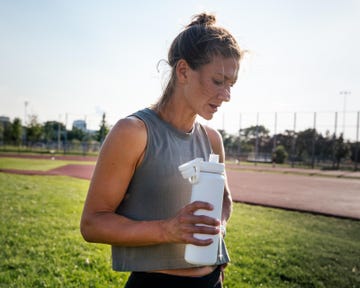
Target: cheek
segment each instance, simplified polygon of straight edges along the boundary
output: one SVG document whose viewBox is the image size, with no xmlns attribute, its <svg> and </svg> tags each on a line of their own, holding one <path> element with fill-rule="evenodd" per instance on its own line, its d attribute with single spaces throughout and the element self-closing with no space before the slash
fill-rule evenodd
<svg viewBox="0 0 360 288">
<path fill-rule="evenodd" d="M 202 94 L 204 97 L 205 98 L 210 98 L 215 96 L 217 92 L 217 90 L 214 84 L 210 81 L 202 81 L 200 82 L 200 86 L 202 90 L 201 96 Z"/>
</svg>

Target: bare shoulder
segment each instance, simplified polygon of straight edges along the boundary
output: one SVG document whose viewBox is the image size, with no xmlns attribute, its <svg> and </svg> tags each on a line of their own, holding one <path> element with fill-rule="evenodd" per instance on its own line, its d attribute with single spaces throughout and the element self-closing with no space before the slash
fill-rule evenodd
<svg viewBox="0 0 360 288">
<path fill-rule="evenodd" d="M 110 155 L 115 158 L 120 157 L 125 160 L 126 159 L 131 162 L 138 162 L 141 157 L 146 146 L 147 138 L 147 132 L 145 124 L 139 119 L 135 117 L 128 117 L 119 120 L 114 126 L 109 133 L 106 138 L 103 144 L 101 154 Z"/>
<path fill-rule="evenodd" d="M 145 138 L 145 141 L 147 136 L 145 124 L 139 119 L 135 117 L 128 117 L 119 120 L 114 126 L 106 138 L 104 144 L 108 145 L 110 141 L 113 142 L 119 142 L 124 143 L 129 142 L 134 144 L 134 143 L 142 142 Z"/>
<path fill-rule="evenodd" d="M 112 135 L 116 137 L 117 135 L 121 134 L 125 134 L 128 136 L 132 136 L 134 137 L 141 136 L 142 133 L 146 133 L 146 128 L 144 122 L 139 119 L 135 117 L 125 117 L 127 118 L 120 119 L 114 126 L 111 130 L 109 135 L 111 136 Z"/>
<path fill-rule="evenodd" d="M 222 136 L 219 131 L 211 127 L 204 125 L 204 127 L 208 135 L 210 142 L 214 145 L 219 146 L 217 145 L 222 145 L 222 140 L 223 142 Z"/>
<path fill-rule="evenodd" d="M 211 127 L 204 125 L 204 127 L 208 135 L 212 148 L 214 153 L 220 155 L 220 160 L 224 159 L 225 156 L 224 153 L 223 141 L 222 136 L 219 131 Z"/>
</svg>

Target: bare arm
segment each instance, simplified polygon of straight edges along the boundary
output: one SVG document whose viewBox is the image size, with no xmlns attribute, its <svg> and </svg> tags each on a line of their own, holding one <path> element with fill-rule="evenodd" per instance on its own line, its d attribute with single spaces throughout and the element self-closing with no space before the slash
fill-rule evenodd
<svg viewBox="0 0 360 288">
<path fill-rule="evenodd" d="M 116 209 L 123 199 L 135 170 L 141 161 L 145 151 L 147 137 L 146 128 L 141 120 L 134 118 L 127 118 L 119 121 L 113 128 L 103 144 L 89 188 L 83 211 L 80 225 L 82 235 L 86 241 L 93 242 L 129 246 L 139 246 L 166 243 L 191 243 L 195 245 L 208 245 L 212 240 L 199 240 L 193 237 L 193 233 L 217 234 L 219 223 L 214 219 L 204 216 L 197 216 L 192 213 L 198 209 L 211 209 L 207 203 L 191 203 L 180 210 L 174 218 L 155 221 L 136 221 L 114 213 Z M 197 223 L 211 225 L 209 227 L 193 225 Z"/>
<path fill-rule="evenodd" d="M 219 162 L 224 163 L 225 163 L 225 152 L 221 135 L 218 131 L 213 129 L 209 127 L 205 127 L 208 134 L 212 147 L 214 153 L 219 155 Z M 230 217 L 232 212 L 232 199 L 226 175 L 226 172 L 225 174 L 225 179 L 224 196 L 223 200 L 222 217 L 221 222 L 222 220 L 222 225 L 224 225 L 225 226 L 227 221 Z"/>
</svg>

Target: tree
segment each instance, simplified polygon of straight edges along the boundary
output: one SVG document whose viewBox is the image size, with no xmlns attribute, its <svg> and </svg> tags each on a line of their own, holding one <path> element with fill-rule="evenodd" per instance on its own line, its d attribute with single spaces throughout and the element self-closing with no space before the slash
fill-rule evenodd
<svg viewBox="0 0 360 288">
<path fill-rule="evenodd" d="M 319 136 L 317 140 L 316 146 L 316 150 L 321 160 L 329 160 L 333 159 L 333 135 L 328 131 L 327 130 L 324 137 L 321 133 Z"/>
<path fill-rule="evenodd" d="M 274 159 L 275 163 L 279 163 L 280 164 L 284 163 L 288 156 L 288 154 L 285 149 L 284 146 L 280 145 L 276 147 L 274 154 Z"/>
<path fill-rule="evenodd" d="M 298 136 L 296 140 L 296 151 L 297 157 L 303 160 L 308 160 L 311 158 L 312 154 L 313 143 L 316 139 L 318 134 L 317 134 L 316 130 L 310 128 L 305 130 L 298 133 Z M 314 140 L 314 136 L 315 134 L 315 138 Z"/>
<path fill-rule="evenodd" d="M 0 144 L 3 144 L 4 140 L 4 132 L 5 128 L 3 124 L 1 122 L 0 124 Z"/>
<path fill-rule="evenodd" d="M 48 121 L 46 122 L 45 122 L 43 130 L 44 130 L 44 134 L 45 142 L 48 144 L 52 142 L 57 142 L 58 140 L 58 132 L 61 131 L 65 131 L 65 125 L 57 121 Z"/>
<path fill-rule="evenodd" d="M 78 128 L 74 127 L 73 127 L 71 131 L 68 131 L 67 140 L 71 141 L 73 140 L 77 140 L 81 142 L 86 137 L 86 133 L 82 130 Z"/>
<path fill-rule="evenodd" d="M 256 126 L 251 126 L 247 128 L 241 130 L 241 132 L 243 132 L 244 137 L 249 140 L 254 139 L 256 139 L 256 137 L 261 138 L 270 136 L 269 135 L 269 131 L 265 126 L 261 125 L 254 125 Z"/>
<path fill-rule="evenodd" d="M 39 122 L 38 124 L 38 119 L 37 115 L 30 115 L 29 118 L 29 124 L 27 128 L 27 141 L 29 141 L 30 146 L 39 141 L 40 141 L 43 133 L 43 128 L 41 124 Z"/>
<path fill-rule="evenodd" d="M 353 162 L 357 162 L 360 163 L 360 142 L 353 142 L 355 143 L 351 143 L 351 148 L 350 146 L 351 153 L 351 157 L 350 157 Z"/>
<path fill-rule="evenodd" d="M 339 169 L 341 160 L 349 155 L 350 149 L 349 144 L 344 142 L 343 135 L 342 133 L 338 139 L 336 139 L 335 146 L 335 154 L 336 164 L 336 168 Z"/>
<path fill-rule="evenodd" d="M 265 126 L 261 125 L 255 125 L 241 130 L 240 132 L 243 132 L 244 137 L 246 142 L 251 145 L 256 156 L 254 157 L 258 157 L 261 153 L 271 153 L 273 144 L 272 144 L 270 140 L 269 131 Z"/>
<path fill-rule="evenodd" d="M 278 144 L 283 146 L 285 150 L 289 152 L 292 151 L 293 145 L 295 140 L 297 136 L 294 130 L 286 130 L 285 129 L 284 134 L 278 134 L 276 135 L 276 139 Z"/>
<path fill-rule="evenodd" d="M 12 142 L 12 124 L 9 120 L 9 122 L 2 122 L 2 134 L 3 138 L 2 139 L 4 144 L 11 144 Z"/>
<path fill-rule="evenodd" d="M 239 138 L 240 137 L 229 134 L 227 134 L 225 130 L 220 129 L 218 130 L 222 137 L 225 151 L 228 156 L 233 156 L 238 154 L 240 142 L 239 143 Z"/>
<path fill-rule="evenodd" d="M 20 146 L 22 138 L 22 123 L 20 118 L 15 118 L 13 121 L 11 129 L 11 139 L 15 145 Z"/>
<path fill-rule="evenodd" d="M 103 113 L 99 131 L 98 130 L 97 140 L 101 143 L 103 142 L 110 129 L 109 128 L 108 124 L 106 122 L 106 115 L 107 114 Z"/>
<path fill-rule="evenodd" d="M 0 145 L 3 145 L 4 144 L 5 136 L 5 125 L 7 125 L 3 122 L 0 122 Z"/>
<path fill-rule="evenodd" d="M 251 126 L 247 128 L 240 130 L 243 134 L 246 141 L 250 144 L 255 145 L 257 141 L 260 147 L 267 145 L 270 140 L 269 133 L 269 131 L 265 126 L 261 125 L 254 125 L 256 126 Z"/>
</svg>

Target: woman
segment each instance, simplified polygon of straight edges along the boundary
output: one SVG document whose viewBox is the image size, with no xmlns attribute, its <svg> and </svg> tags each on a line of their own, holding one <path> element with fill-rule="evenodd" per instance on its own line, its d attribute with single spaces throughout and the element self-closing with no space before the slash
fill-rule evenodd
<svg viewBox="0 0 360 288">
<path fill-rule="evenodd" d="M 107 137 L 102 147 L 90 185 L 81 220 L 81 231 L 85 241 L 112 244 L 113 269 L 119 271 L 132 271 L 125 287 L 222 287 L 221 270 L 230 260 L 224 242 L 215 266 L 198 266 L 187 263 L 184 259 L 184 249 L 186 244 L 203 246 L 211 244 L 211 239 L 200 240 L 194 237 L 193 233 L 218 234 L 221 226 L 225 226 L 231 214 L 232 200 L 227 183 L 225 183 L 222 220 L 193 214 L 198 209 L 212 210 L 210 203 L 196 202 L 189 204 L 191 189 L 190 184 L 182 178 L 177 166 L 200 156 L 207 162 L 210 153 L 219 154 L 221 163 L 225 160 L 223 143 L 221 136 L 216 130 L 199 124 L 196 120 L 197 114 L 207 120 L 211 119 L 222 103 L 230 100 L 230 90 L 236 81 L 242 53 L 233 36 L 225 29 L 215 26 L 215 16 L 203 13 L 194 17 L 193 21 L 175 38 L 169 50 L 168 61 L 172 69 L 168 84 L 162 96 L 156 104 L 118 121 Z"/>
</svg>

